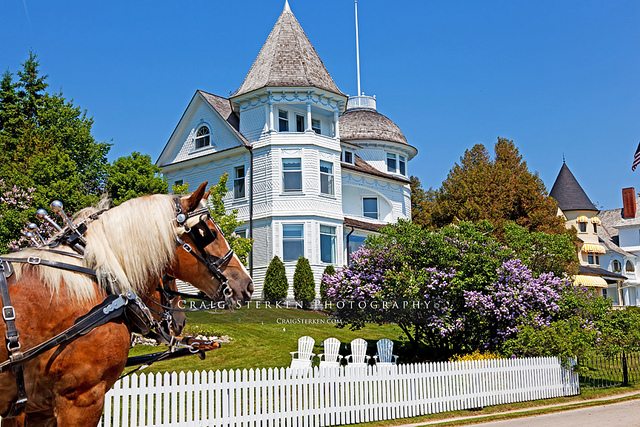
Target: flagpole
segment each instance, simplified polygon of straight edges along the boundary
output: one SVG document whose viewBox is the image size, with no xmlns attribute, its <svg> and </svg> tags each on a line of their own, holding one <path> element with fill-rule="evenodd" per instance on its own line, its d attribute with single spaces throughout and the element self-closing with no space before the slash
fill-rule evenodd
<svg viewBox="0 0 640 427">
<path fill-rule="evenodd" d="M 357 78 L 357 96 L 362 95 L 361 91 L 360 68 L 359 40 L 358 17 L 358 0 L 355 0 L 354 9 L 355 7 L 355 25 L 356 47 L 356 56 Z"/>
</svg>

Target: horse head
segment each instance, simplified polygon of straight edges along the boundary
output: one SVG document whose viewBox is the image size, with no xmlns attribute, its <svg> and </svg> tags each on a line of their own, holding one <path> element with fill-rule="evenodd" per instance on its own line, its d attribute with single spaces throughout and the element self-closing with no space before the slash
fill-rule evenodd
<svg viewBox="0 0 640 427">
<path fill-rule="evenodd" d="M 228 305 L 234 305 L 239 302 L 245 302 L 249 300 L 254 290 L 252 279 L 239 258 L 232 250 L 219 227 L 212 219 L 206 206 L 206 201 L 209 195 L 205 190 L 207 183 L 203 182 L 191 195 L 176 199 L 176 220 L 179 226 L 177 240 L 179 244 L 176 249 L 174 261 L 169 271 L 173 276 L 190 283 L 202 291 L 210 298 L 217 301 L 226 301 Z"/>
</svg>

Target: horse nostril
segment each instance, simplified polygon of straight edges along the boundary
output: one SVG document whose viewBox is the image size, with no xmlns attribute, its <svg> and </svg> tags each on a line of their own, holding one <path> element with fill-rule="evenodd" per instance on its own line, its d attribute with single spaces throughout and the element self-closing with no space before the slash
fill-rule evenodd
<svg viewBox="0 0 640 427">
<path fill-rule="evenodd" d="M 249 294 L 252 294 L 254 290 L 254 287 L 253 282 L 249 282 L 247 286 L 247 290 Z"/>
</svg>

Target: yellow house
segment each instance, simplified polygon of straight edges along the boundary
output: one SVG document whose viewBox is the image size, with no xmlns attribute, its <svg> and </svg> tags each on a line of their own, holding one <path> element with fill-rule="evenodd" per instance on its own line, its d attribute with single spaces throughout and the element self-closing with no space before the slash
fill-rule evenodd
<svg viewBox="0 0 640 427">
<path fill-rule="evenodd" d="M 578 258 L 580 263 L 579 274 L 573 278 L 576 285 L 592 287 L 599 289 L 598 293 L 606 296 L 606 291 L 611 284 L 618 285 L 627 278 L 623 275 L 601 268 L 600 257 L 608 252 L 597 234 L 602 222 L 598 216 L 599 211 L 591 201 L 564 161 L 550 194 L 558 203 L 558 215 L 564 218 L 566 227 L 575 229 L 580 243 L 578 250 Z"/>
</svg>

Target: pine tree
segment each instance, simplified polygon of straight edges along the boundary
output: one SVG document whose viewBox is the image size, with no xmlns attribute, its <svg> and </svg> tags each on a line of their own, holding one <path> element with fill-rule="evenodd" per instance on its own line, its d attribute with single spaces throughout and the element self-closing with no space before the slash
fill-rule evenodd
<svg viewBox="0 0 640 427">
<path fill-rule="evenodd" d="M 301 303 L 304 308 L 309 308 L 311 303 L 315 298 L 315 284 L 312 271 L 308 259 L 301 257 L 297 261 L 293 279 L 293 287 L 295 300 Z"/>
<path fill-rule="evenodd" d="M 272 302 L 278 302 L 284 300 L 287 296 L 289 286 L 284 265 L 278 256 L 275 256 L 271 261 L 268 267 L 265 278 L 263 288 L 263 299 Z"/>
<path fill-rule="evenodd" d="M 325 269 L 321 280 L 320 289 L 320 295 L 321 303 L 324 305 L 328 300 L 326 293 L 327 289 L 327 285 L 324 279 L 325 279 L 326 276 L 330 276 L 335 275 L 336 271 L 333 265 L 328 265 Z"/>
</svg>

